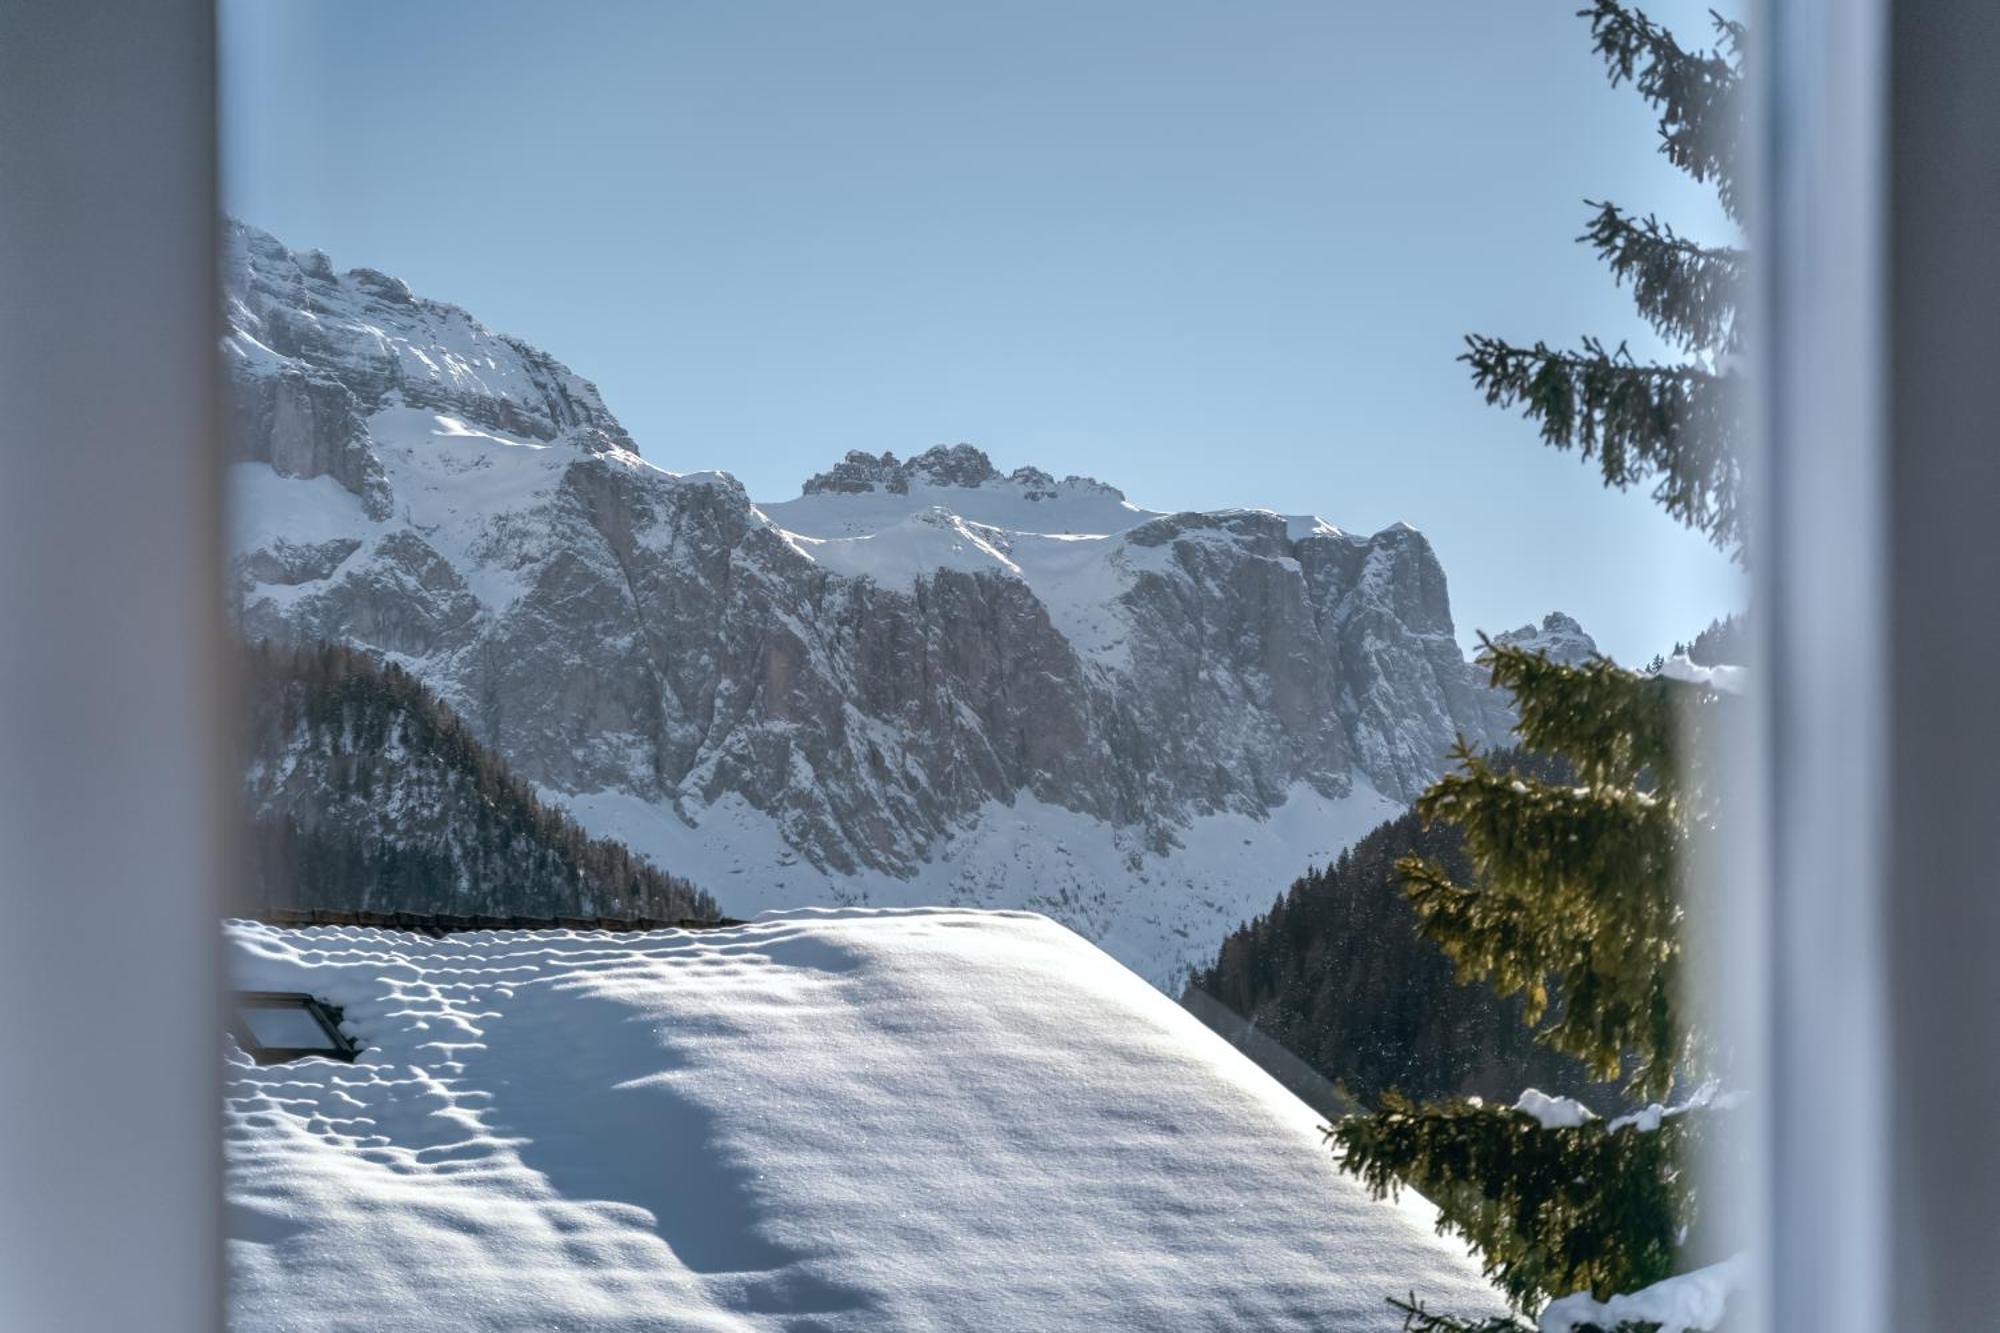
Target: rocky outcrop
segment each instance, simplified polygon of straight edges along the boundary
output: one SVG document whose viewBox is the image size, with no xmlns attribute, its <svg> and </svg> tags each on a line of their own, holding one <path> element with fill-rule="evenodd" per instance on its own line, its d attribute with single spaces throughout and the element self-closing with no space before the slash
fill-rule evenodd
<svg viewBox="0 0 2000 1333">
<path fill-rule="evenodd" d="M 930 487 L 976 488 L 999 482 L 1009 483 L 1030 500 L 1050 499 L 1059 495 L 1059 486 L 1074 489 L 1086 488 L 1100 496 L 1122 501 L 1124 493 L 1093 479 L 1071 475 L 1058 482 L 1049 472 L 1027 465 L 1009 474 L 1002 474 L 981 449 L 965 443 L 949 446 L 935 446 L 907 460 L 899 461 L 893 452 L 874 455 L 850 450 L 839 464 L 806 480 L 802 494 L 861 494 L 876 491 L 897 495 L 910 495 L 913 483 Z"/>
<path fill-rule="evenodd" d="M 1565 665 L 1581 665 L 1600 655 L 1596 643 L 1575 619 L 1561 612 L 1552 612 L 1544 617 L 1540 625 L 1526 624 L 1516 629 L 1491 636 L 1492 642 L 1498 646 L 1519 648 L 1544 655 L 1550 660 Z"/>
<path fill-rule="evenodd" d="M 279 475 L 304 479 L 328 475 L 362 499 L 372 517 L 387 517 L 390 495 L 380 467 L 370 450 L 359 404 L 354 394 L 339 380 L 288 364 L 266 374 L 233 374 L 230 397 L 232 457 L 269 464 Z"/>
<path fill-rule="evenodd" d="M 434 408 L 490 429 L 544 441 L 574 427 L 594 428 L 626 448 L 632 443 L 593 387 L 535 348 L 485 329 L 457 306 L 416 298 L 403 281 L 364 267 L 337 274 L 323 251 L 295 254 L 267 234 L 232 221 L 225 234 L 225 284 L 229 330 L 224 345 L 230 376 L 234 456 L 268 463 L 281 475 L 303 478 L 329 475 L 366 502 L 372 517 L 386 517 L 389 496 L 378 464 L 370 451 L 365 418 L 392 400 L 411 406 Z"/>
</svg>

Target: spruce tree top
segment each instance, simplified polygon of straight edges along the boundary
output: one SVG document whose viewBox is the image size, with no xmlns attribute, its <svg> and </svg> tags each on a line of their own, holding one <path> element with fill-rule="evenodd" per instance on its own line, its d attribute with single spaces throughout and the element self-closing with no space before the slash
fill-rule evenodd
<svg viewBox="0 0 2000 1333">
<path fill-rule="evenodd" d="M 1625 347 L 1585 335 L 1573 349 L 1520 345 L 1495 336 L 1472 334 L 1463 357 L 1489 404 L 1520 409 L 1539 424 L 1545 443 L 1596 460 L 1607 484 L 1622 489 L 1650 482 L 1654 499 L 1673 517 L 1701 531 L 1740 562 L 1743 548 L 1738 455 L 1742 378 L 1733 364 L 1742 344 L 1739 317 L 1745 279 L 1744 253 L 1738 247 L 1697 245 L 1651 215 L 1638 217 L 1609 202 L 1584 201 L 1592 211 L 1580 240 L 1594 247 L 1620 284 L 1630 283 L 1637 310 L 1683 358 L 1672 363 L 1640 362 Z M 1746 202 L 1739 178 L 1744 28 L 1715 15 L 1716 46 L 1690 51 L 1640 11 L 1606 0 L 1580 12 L 1590 20 L 1595 49 L 1604 58 L 1613 84 L 1630 82 L 1659 114 L 1660 151 L 1679 169 L 1714 188 L 1726 215 L 1741 225 Z"/>
</svg>

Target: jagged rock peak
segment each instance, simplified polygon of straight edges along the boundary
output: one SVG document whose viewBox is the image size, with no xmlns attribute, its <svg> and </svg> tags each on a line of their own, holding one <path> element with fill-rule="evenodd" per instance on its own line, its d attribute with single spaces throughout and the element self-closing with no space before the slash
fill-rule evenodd
<svg viewBox="0 0 2000 1333">
<path fill-rule="evenodd" d="M 1573 617 L 1558 611 L 1545 615 L 1539 627 L 1531 623 L 1492 637 L 1497 646 L 1522 648 L 1532 652 L 1540 652 L 1550 660 L 1563 665 L 1578 665 L 1600 655 L 1594 640 Z"/>
<path fill-rule="evenodd" d="M 364 266 L 337 273 L 331 259 L 321 250 L 293 251 L 268 233 L 233 218 L 225 222 L 223 264 L 231 371 L 238 380 L 260 378 L 268 383 L 258 409 L 315 427 L 320 453 L 345 449 L 352 422 L 394 402 L 437 410 L 506 434 L 545 442 L 582 428 L 624 450 L 637 453 L 636 445 L 604 403 L 596 387 L 537 347 L 488 328 L 458 306 L 417 296 L 403 280 Z M 365 486 L 328 465 L 308 473 L 280 467 L 291 476 L 331 472 L 360 494 Z M 289 377 L 298 387 L 276 389 Z"/>
<path fill-rule="evenodd" d="M 805 481 L 802 494 L 858 494 L 879 491 L 908 495 L 913 483 L 936 487 L 975 488 L 1001 482 L 1016 486 L 1031 500 L 1054 498 L 1062 489 L 1122 500 L 1124 493 L 1095 479 L 1071 475 L 1058 482 L 1053 475 L 1037 467 L 1022 466 L 1010 474 L 1001 473 L 984 451 L 968 443 L 935 446 L 906 460 L 899 460 L 892 451 L 873 456 L 863 451 L 849 451 L 841 462 Z"/>
</svg>

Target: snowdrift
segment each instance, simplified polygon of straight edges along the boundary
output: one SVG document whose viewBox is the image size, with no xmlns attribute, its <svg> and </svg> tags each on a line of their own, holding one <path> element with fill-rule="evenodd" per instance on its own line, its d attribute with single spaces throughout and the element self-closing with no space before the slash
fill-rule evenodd
<svg viewBox="0 0 2000 1333">
<path fill-rule="evenodd" d="M 354 1065 L 318 1060 L 259 1067 L 225 1042 L 229 1297 L 235 1329 L 896 1330 L 1396 1329 L 1383 1297 L 1415 1289 L 1442 1309 L 1497 1310 L 1498 1299 L 1456 1245 L 1435 1236 L 1423 1202 L 1377 1203 L 1335 1169 L 1304 1106 L 1162 994 L 1080 938 L 1035 914 L 922 909 L 797 911 L 726 929 L 640 934 L 496 931 L 442 938 L 360 928 L 226 927 L 233 984 L 246 989 L 309 991 L 341 1007 L 365 1051 Z"/>
</svg>

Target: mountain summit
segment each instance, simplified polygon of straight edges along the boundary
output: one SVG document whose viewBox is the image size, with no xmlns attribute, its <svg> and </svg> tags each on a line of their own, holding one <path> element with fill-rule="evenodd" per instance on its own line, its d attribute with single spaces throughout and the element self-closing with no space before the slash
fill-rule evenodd
<svg viewBox="0 0 2000 1333">
<path fill-rule="evenodd" d="M 1513 630 L 1493 635 L 1492 640 L 1497 646 L 1521 648 L 1538 653 L 1561 665 L 1580 665 L 1600 655 L 1597 644 L 1575 619 L 1562 612 L 1551 612 L 1543 618 L 1539 626 L 1530 623 Z"/>
<path fill-rule="evenodd" d="M 912 486 L 971 488 L 1003 483 L 1019 489 L 1029 501 L 1054 499 L 1066 491 L 1086 493 L 1117 501 L 1125 499 L 1123 493 L 1094 479 L 1070 476 L 1058 483 L 1051 474 L 1031 466 L 1018 468 L 1012 474 L 1002 474 L 983 450 L 966 443 L 936 446 L 900 463 L 891 451 L 877 456 L 851 450 L 838 465 L 805 481 L 802 494 L 856 494 L 880 491 L 909 495 Z"/>
<path fill-rule="evenodd" d="M 1363 537 L 1311 518 L 1249 509 L 1164 514 L 1139 507 L 1110 485 L 1023 468 L 1004 474 L 976 447 L 936 447 L 907 460 L 853 453 L 787 500 L 757 505 L 726 473 L 673 474 L 642 457 L 593 386 L 544 353 L 368 268 L 336 273 L 328 259 L 238 224 L 228 229 L 226 353 L 236 395 L 233 566 L 240 622 L 251 639 L 344 642 L 405 668 L 428 686 L 547 800 L 714 892 L 727 913 L 823 902 L 1028 907 L 1057 917 L 1164 984 L 1311 862 L 1324 862 L 1428 784 L 1455 738 L 1501 744 L 1510 715 L 1456 644 L 1444 573 L 1424 536 L 1403 524 Z"/>
</svg>

